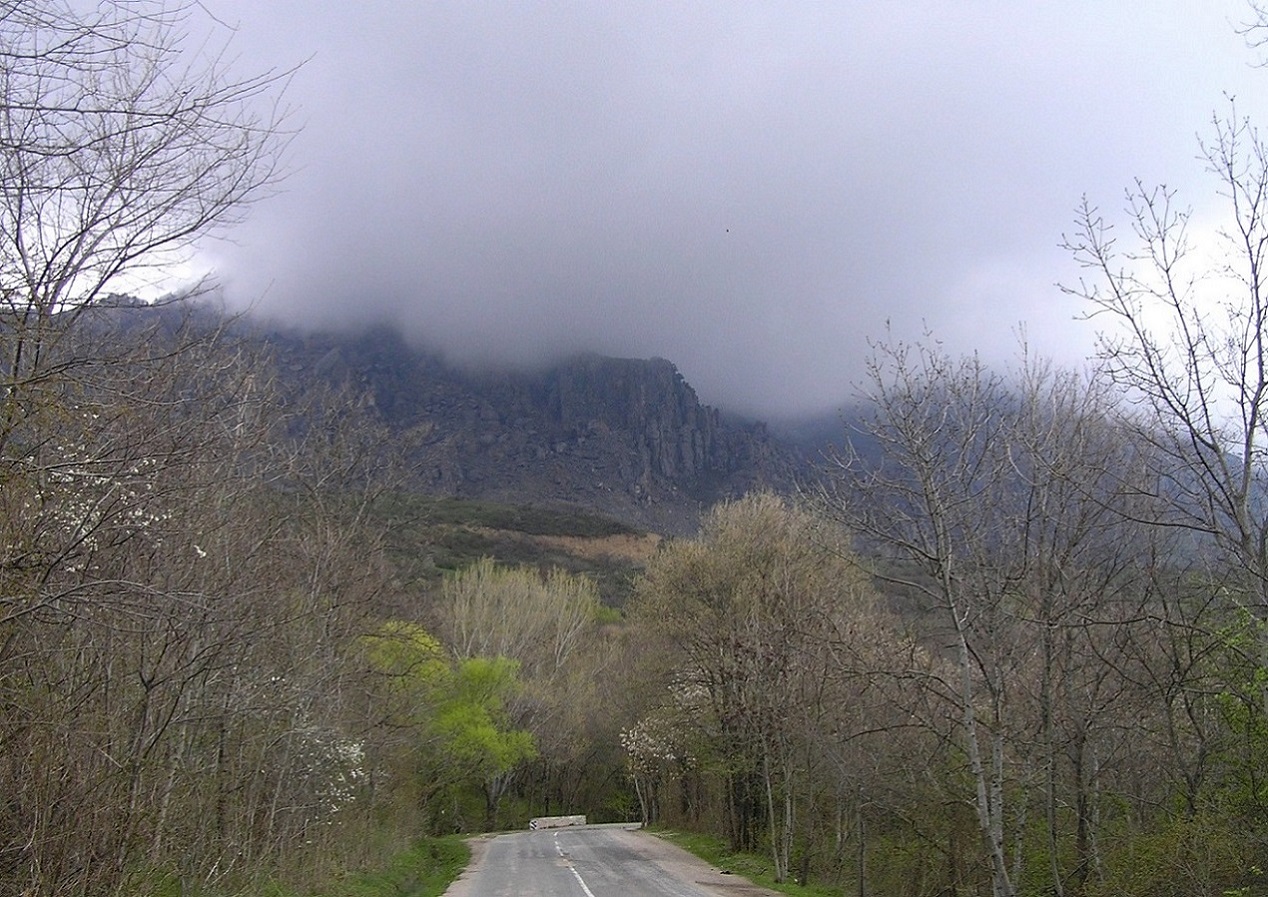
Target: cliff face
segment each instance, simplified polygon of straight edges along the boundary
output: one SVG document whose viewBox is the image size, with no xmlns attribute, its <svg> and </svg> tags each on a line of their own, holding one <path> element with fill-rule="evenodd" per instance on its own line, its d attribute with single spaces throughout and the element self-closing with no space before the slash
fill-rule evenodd
<svg viewBox="0 0 1268 897">
<path fill-rule="evenodd" d="M 435 357 L 411 348 L 395 333 L 380 330 L 351 340 L 331 337 L 275 340 L 290 369 L 351 378 L 366 387 L 389 422 L 403 426 L 424 425 L 428 434 L 417 464 L 418 487 L 435 493 L 505 502 L 570 505 L 605 513 L 631 523 L 670 533 L 693 529 L 702 510 L 719 499 L 740 494 L 757 486 L 791 489 L 797 465 L 793 453 L 773 438 L 764 425 L 732 422 L 699 401 L 693 389 L 669 361 L 607 358 L 588 354 L 533 373 L 471 373 L 447 366 Z"/>
<path fill-rule="evenodd" d="M 645 485 L 661 479 L 687 486 L 700 484 L 713 475 L 734 471 L 738 466 L 717 411 L 700 404 L 694 391 L 670 362 L 658 358 L 647 361 L 586 356 L 566 363 L 548 373 L 548 407 L 563 432 L 621 433 L 636 456 L 639 481 Z"/>
</svg>

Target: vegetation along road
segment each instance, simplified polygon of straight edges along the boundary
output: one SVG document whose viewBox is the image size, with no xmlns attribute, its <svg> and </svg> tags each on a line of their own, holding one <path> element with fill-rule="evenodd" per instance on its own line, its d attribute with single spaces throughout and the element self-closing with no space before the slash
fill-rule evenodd
<svg viewBox="0 0 1268 897">
<path fill-rule="evenodd" d="M 554 895 L 585 897 L 715 897 L 722 894 L 744 897 L 763 897 L 774 893 L 712 867 L 678 847 L 632 827 L 616 825 L 520 832 L 500 835 L 488 841 L 475 842 L 472 864 L 446 893 L 445 897 L 482 897 Z"/>
</svg>

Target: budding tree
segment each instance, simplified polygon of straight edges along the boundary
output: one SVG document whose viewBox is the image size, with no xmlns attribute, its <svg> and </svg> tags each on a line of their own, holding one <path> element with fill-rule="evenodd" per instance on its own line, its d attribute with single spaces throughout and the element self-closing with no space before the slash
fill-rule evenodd
<svg viewBox="0 0 1268 897">
<path fill-rule="evenodd" d="M 1268 149 L 1255 126 L 1231 105 L 1227 116 L 1215 118 L 1211 140 L 1202 143 L 1202 156 L 1224 202 L 1224 221 L 1212 234 L 1196 235 L 1192 211 L 1181 205 L 1173 189 L 1135 184 L 1127 193 L 1128 242 L 1124 245 L 1098 208 L 1085 200 L 1078 212 L 1076 229 L 1064 244 L 1087 273 L 1077 284 L 1063 288 L 1088 303 L 1089 315 L 1103 322 L 1098 352 L 1103 374 L 1135 400 L 1137 432 L 1152 448 L 1140 457 L 1156 466 L 1168 483 L 1169 522 L 1209 535 L 1258 585 L 1260 614 L 1268 591 L 1268 506 L 1262 499 L 1264 477 L 1268 470 Z"/>
<path fill-rule="evenodd" d="M 246 416 L 255 401 L 238 388 L 252 374 L 207 343 L 204 354 L 188 351 L 199 337 L 156 314 L 163 334 L 147 340 L 127 303 L 101 301 L 111 292 L 164 269 L 203 237 L 233 223 L 276 182 L 285 145 L 280 76 L 239 77 L 216 46 L 215 27 L 200 3 L 156 0 L 0 0 L 0 519 L 0 702 L 9 709 L 0 728 L 0 776 L 10 812 L 0 825 L 0 891 L 31 894 L 115 892 L 141 855 L 157 858 L 177 837 L 182 776 L 208 781 L 183 760 L 206 756 L 206 697 L 244 655 L 220 650 L 250 631 L 227 579 L 210 584 L 212 512 L 244 496 L 226 488 L 219 505 L 207 502 L 205 473 L 217 462 L 242 464 L 254 455 L 223 450 L 254 432 Z"/>
<path fill-rule="evenodd" d="M 190 52 L 189 35 L 200 29 L 201 4 L 140 0 L 107 0 L 87 7 L 64 0 L 0 0 L 0 349 L 1 449 L 8 449 L 15 428 L 41 394 L 40 385 L 75 361 L 50 354 L 59 336 L 81 310 L 123 283 L 122 278 L 173 263 L 199 239 L 239 220 L 251 203 L 277 182 L 286 142 L 279 74 L 238 77 L 223 53 Z"/>
<path fill-rule="evenodd" d="M 670 645 L 678 667 L 669 702 L 624 734 L 637 785 L 655 784 L 656 764 L 698 764 L 722 784 L 729 842 L 736 849 L 754 849 L 767 841 L 778 881 L 789 876 L 800 825 L 816 789 L 810 780 L 811 758 L 820 759 L 832 703 L 822 698 L 826 685 L 836 674 L 833 641 L 844 629 L 845 619 L 870 603 L 870 590 L 841 530 L 808 511 L 772 494 L 756 494 L 716 506 L 705 518 L 699 539 L 671 543 L 652 560 L 638 586 L 634 614 L 650 634 Z"/>
</svg>

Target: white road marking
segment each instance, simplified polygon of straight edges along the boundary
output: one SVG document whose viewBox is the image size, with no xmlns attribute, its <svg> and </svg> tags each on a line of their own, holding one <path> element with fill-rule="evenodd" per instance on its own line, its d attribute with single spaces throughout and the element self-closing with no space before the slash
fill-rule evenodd
<svg viewBox="0 0 1268 897">
<path fill-rule="evenodd" d="M 567 867 L 573 874 L 586 897 L 596 897 L 588 887 L 575 867 L 571 862 L 567 862 Z M 558 833 L 554 837 L 557 854 L 562 858 L 566 857 L 562 847 L 558 841 Z"/>
</svg>

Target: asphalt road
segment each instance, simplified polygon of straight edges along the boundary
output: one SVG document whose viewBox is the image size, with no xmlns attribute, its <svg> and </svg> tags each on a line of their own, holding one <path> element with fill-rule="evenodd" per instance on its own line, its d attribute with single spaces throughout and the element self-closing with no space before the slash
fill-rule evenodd
<svg viewBox="0 0 1268 897">
<path fill-rule="evenodd" d="M 724 897 L 774 897 L 774 893 L 716 869 L 668 842 L 626 826 L 589 826 L 505 834 L 473 843 L 473 863 L 446 892 L 445 897 Z"/>
</svg>

